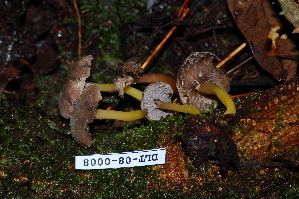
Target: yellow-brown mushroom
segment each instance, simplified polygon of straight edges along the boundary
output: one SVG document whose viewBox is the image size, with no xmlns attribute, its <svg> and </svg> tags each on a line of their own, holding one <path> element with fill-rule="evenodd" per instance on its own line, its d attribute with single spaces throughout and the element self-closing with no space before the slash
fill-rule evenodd
<svg viewBox="0 0 299 199">
<path fill-rule="evenodd" d="M 230 89 L 230 82 L 226 72 L 221 69 L 215 69 L 213 63 L 215 60 L 219 60 L 217 56 L 209 52 L 197 52 L 188 56 L 178 73 L 176 85 L 179 93 L 182 104 L 191 105 L 196 107 L 201 110 L 208 111 L 208 105 L 214 105 L 215 108 L 218 105 L 219 99 L 227 106 L 228 110 L 225 114 L 231 113 L 235 113 L 233 100 L 227 98 L 228 94 L 227 93 Z M 208 82 L 212 82 L 212 84 L 204 84 Z"/>
</svg>

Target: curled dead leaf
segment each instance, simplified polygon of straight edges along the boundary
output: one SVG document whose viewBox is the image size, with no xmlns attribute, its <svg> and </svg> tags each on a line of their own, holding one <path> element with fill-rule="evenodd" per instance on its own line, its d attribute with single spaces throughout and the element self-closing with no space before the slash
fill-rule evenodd
<svg viewBox="0 0 299 199">
<path fill-rule="evenodd" d="M 298 38 L 296 38 L 291 33 L 293 28 L 279 13 L 276 9 L 280 9 L 278 4 L 274 5 L 270 0 L 227 0 L 228 6 L 233 17 L 237 25 L 246 38 L 249 44 L 255 58 L 261 67 L 274 76 L 278 80 L 283 80 L 291 78 L 292 76 L 296 74 L 297 66 L 297 62 L 294 60 L 284 59 L 278 56 L 280 54 L 291 56 L 298 56 L 298 48 L 296 48 L 296 44 L 298 44 Z"/>
</svg>

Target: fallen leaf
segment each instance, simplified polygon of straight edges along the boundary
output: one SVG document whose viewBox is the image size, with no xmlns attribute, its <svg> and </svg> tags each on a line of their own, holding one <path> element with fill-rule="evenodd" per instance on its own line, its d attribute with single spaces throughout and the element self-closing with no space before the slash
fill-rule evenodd
<svg viewBox="0 0 299 199">
<path fill-rule="evenodd" d="M 297 70 L 297 61 L 283 58 L 281 55 L 292 56 L 298 56 L 298 50 L 295 43 L 299 43 L 297 38 L 292 35 L 292 26 L 283 16 L 279 15 L 279 11 L 275 10 L 276 8 L 280 9 L 279 4 L 273 5 L 270 0 L 227 0 L 228 6 L 233 17 L 237 25 L 246 38 L 249 44 L 255 58 L 261 67 L 274 76 L 278 81 L 288 79 L 295 75 Z"/>
</svg>

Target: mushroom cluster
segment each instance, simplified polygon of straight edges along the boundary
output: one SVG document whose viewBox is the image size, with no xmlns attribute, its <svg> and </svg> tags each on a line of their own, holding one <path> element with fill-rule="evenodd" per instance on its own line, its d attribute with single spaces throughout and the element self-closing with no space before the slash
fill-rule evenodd
<svg viewBox="0 0 299 199">
<path fill-rule="evenodd" d="M 133 60 L 127 61 L 124 65 L 124 73 L 122 77 L 117 77 L 114 84 L 85 83 L 89 76 L 92 57 L 91 55 L 84 57 L 75 63 L 71 70 L 68 80 L 64 86 L 59 98 L 58 105 L 60 113 L 64 118 L 70 119 L 71 133 L 77 143 L 84 147 L 89 147 L 92 143 L 92 139 L 89 133 L 89 129 L 88 124 L 95 119 L 111 119 L 129 121 L 145 118 L 149 120 L 159 120 L 164 117 L 179 112 L 190 113 L 195 115 L 200 114 L 200 110 L 207 111 L 206 104 L 214 104 L 216 106 L 219 100 L 228 108 L 224 114 L 235 114 L 236 110 L 233 102 L 227 93 L 229 89 L 229 79 L 224 71 L 213 67 L 213 61 L 218 59 L 214 54 L 207 52 L 201 53 L 192 53 L 186 60 L 179 71 L 177 81 L 167 76 L 158 74 L 141 74 L 137 61 Z M 98 104 L 102 97 L 101 92 L 116 92 L 121 96 L 125 94 L 132 96 L 141 102 L 141 110 L 126 112 L 110 110 L 97 109 Z M 137 83 L 145 83 L 149 84 L 143 92 L 129 85 Z M 173 93 L 180 98 L 182 104 L 172 103 L 172 97 Z M 128 66 L 133 64 L 133 70 Z"/>
<path fill-rule="evenodd" d="M 89 77 L 90 73 L 91 60 L 94 59 L 89 55 L 76 62 L 71 68 L 71 71 L 67 81 L 63 88 L 63 90 L 60 94 L 58 101 L 58 105 L 60 113 L 65 119 L 70 119 L 71 133 L 77 143 L 84 147 L 89 147 L 92 143 L 92 139 L 89 133 L 89 129 L 88 124 L 92 122 L 95 119 L 112 119 L 128 121 L 144 118 L 144 113 L 140 110 L 130 112 L 126 112 L 110 110 L 97 109 L 98 104 L 101 99 L 102 101 L 101 91 L 104 92 L 114 91 L 114 84 L 106 84 L 86 83 L 86 79 Z M 124 87 L 124 93 L 132 96 L 141 101 L 142 92 L 130 86 Z"/>
</svg>

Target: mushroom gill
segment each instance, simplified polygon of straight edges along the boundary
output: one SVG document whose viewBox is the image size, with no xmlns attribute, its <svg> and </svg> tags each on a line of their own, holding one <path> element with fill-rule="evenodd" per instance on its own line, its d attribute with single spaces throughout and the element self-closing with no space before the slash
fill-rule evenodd
<svg viewBox="0 0 299 199">
<path fill-rule="evenodd" d="M 171 98 L 173 94 L 173 91 L 170 85 L 166 83 L 159 81 L 158 81 L 147 86 L 144 91 L 143 94 L 143 98 L 141 102 L 141 108 L 144 113 L 145 117 L 150 120 L 158 120 L 168 115 L 172 115 L 174 112 L 172 111 L 181 112 L 195 114 L 200 114 L 200 111 L 196 107 L 188 105 L 183 105 L 172 103 L 171 102 Z"/>
<path fill-rule="evenodd" d="M 156 82 L 147 86 L 144 91 L 141 103 L 141 108 L 145 116 L 148 120 L 159 120 L 164 117 L 168 115 L 173 115 L 174 111 L 165 110 L 161 110 L 157 105 L 155 101 L 157 100 L 161 100 L 162 102 L 166 102 L 171 103 L 171 98 L 173 94 L 173 91 L 169 85 L 162 82 Z"/>
</svg>

